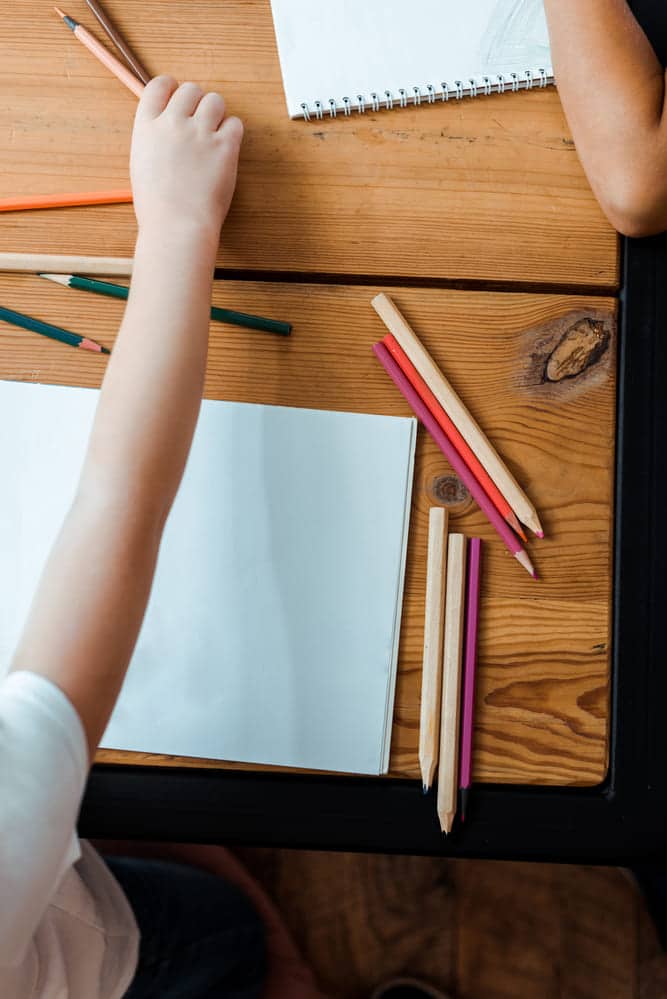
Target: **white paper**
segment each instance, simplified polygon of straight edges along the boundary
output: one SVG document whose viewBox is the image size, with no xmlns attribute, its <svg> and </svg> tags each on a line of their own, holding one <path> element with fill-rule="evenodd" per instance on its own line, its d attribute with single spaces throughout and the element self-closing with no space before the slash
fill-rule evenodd
<svg viewBox="0 0 667 999">
<path fill-rule="evenodd" d="M 273 17 L 289 114 L 293 117 L 301 116 L 304 102 L 312 115 L 318 100 L 327 114 L 331 98 L 339 111 L 344 108 L 343 97 L 348 97 L 354 111 L 360 94 L 366 107 L 371 106 L 371 93 L 377 93 L 385 107 L 385 90 L 399 103 L 401 87 L 412 105 L 416 86 L 423 100 L 427 99 L 429 83 L 435 95 L 441 95 L 446 82 L 448 95 L 456 92 L 455 81 L 461 81 L 465 92 L 470 92 L 470 79 L 482 89 L 484 76 L 496 84 L 498 75 L 505 76 L 510 87 L 510 73 L 517 73 L 525 86 L 525 70 L 531 71 L 537 80 L 542 69 L 549 80 L 553 79 L 548 34 L 542 0 L 422 0 L 417 4 L 393 0 L 272 0 Z"/>
<path fill-rule="evenodd" d="M 110 748 L 364 773 L 387 771 L 416 429 L 411 419 L 208 401 L 204 401 L 184 479 L 166 527 L 150 602 L 127 678 L 102 744 Z M 98 395 L 96 390 L 0 381 L 0 466 L 4 478 L 0 519 L 0 656 L 8 664 L 46 557 L 73 496 Z"/>
</svg>

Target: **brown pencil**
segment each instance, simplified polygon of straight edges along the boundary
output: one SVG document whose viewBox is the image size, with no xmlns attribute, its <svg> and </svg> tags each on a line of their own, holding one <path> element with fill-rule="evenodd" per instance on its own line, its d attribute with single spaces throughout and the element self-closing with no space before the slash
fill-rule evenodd
<svg viewBox="0 0 667 999">
<path fill-rule="evenodd" d="M 96 0 L 85 0 L 88 6 L 110 39 L 124 58 L 137 77 L 146 85 L 151 78 L 139 61 L 101 6 Z"/>
</svg>

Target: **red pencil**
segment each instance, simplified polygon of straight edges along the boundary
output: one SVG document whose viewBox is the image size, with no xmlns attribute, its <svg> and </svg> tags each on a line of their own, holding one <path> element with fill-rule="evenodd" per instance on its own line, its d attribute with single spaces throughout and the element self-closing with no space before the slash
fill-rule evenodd
<svg viewBox="0 0 667 999">
<path fill-rule="evenodd" d="M 469 446 L 396 340 L 390 332 L 382 340 L 418 394 L 475 477 L 482 486 L 500 514 L 520 537 L 525 541 L 527 540 L 511 507 L 487 473 Z"/>
<path fill-rule="evenodd" d="M 456 473 L 460 477 L 511 553 L 534 579 L 538 578 L 527 554 L 478 481 L 474 477 L 461 457 L 442 430 L 419 395 L 414 389 L 384 343 L 380 342 L 373 345 L 373 351 L 385 370 L 443 453 Z"/>
<path fill-rule="evenodd" d="M 471 538 L 468 550 L 467 589 L 465 615 L 465 650 L 462 707 L 460 766 L 459 786 L 460 790 L 461 820 L 464 821 L 471 779 L 474 699 L 476 666 L 480 577 L 481 538 Z"/>
</svg>

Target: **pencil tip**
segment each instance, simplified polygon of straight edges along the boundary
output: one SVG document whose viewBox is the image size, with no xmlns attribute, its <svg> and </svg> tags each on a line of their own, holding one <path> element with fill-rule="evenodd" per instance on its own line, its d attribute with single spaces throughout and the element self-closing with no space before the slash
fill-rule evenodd
<svg viewBox="0 0 667 999">
<path fill-rule="evenodd" d="M 422 791 L 423 795 L 427 795 L 429 790 L 429 788 L 426 783 L 423 783 L 422 787 Z"/>
<path fill-rule="evenodd" d="M 104 354 L 110 354 L 111 352 L 111 350 L 103 346 L 101 348 L 101 352 Z"/>
<path fill-rule="evenodd" d="M 54 6 L 55 11 L 63 20 L 68 27 L 73 31 L 78 26 L 78 22 L 65 13 L 58 7 Z"/>
<path fill-rule="evenodd" d="M 533 568 L 531 575 L 534 580 L 538 580 L 538 578 L 539 578 L 537 573 Z"/>
<path fill-rule="evenodd" d="M 543 539 L 545 535 L 543 530 L 539 530 L 535 532 L 535 533 L 538 538 Z"/>
</svg>

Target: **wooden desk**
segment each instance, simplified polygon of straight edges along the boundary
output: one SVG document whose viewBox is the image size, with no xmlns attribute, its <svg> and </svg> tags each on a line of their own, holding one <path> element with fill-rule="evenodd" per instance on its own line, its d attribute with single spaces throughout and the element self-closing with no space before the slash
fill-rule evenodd
<svg viewBox="0 0 667 999">
<path fill-rule="evenodd" d="M 608 748 L 615 386 L 615 293 L 619 281 L 618 244 L 584 181 L 555 89 L 304 124 L 286 116 L 268 2 L 140 4 L 108 0 L 108 9 L 148 67 L 220 89 L 247 124 L 237 196 L 224 235 L 218 263 L 235 279 L 216 283 L 213 301 L 293 321 L 290 340 L 213 326 L 206 392 L 209 397 L 389 413 L 408 411 L 369 351 L 384 330 L 368 303 L 377 290 L 389 290 L 529 492 L 544 519 L 548 540 L 530 546 L 541 580 L 535 584 L 508 558 L 478 511 L 465 501 L 453 509 L 455 528 L 489 539 L 485 560 L 475 761 L 477 781 L 594 786 L 606 776 Z M 125 185 L 134 99 L 76 42 L 44 4 L 25 0 L 2 25 L 5 56 L 0 71 L 0 133 L 9 137 L 0 150 L 0 194 Z M 409 550 L 391 767 L 393 775 L 416 776 L 427 508 L 440 496 L 447 465 L 420 431 Z M 0 249 L 131 255 L 135 228 L 130 206 L 12 214 L 0 218 Z M 51 286 L 32 276 L 2 275 L 2 303 L 112 342 L 122 309 L 112 301 Z M 99 385 L 104 362 L 4 326 L 0 331 L 1 377 Z M 601 320 L 609 340 L 607 351 L 578 377 L 544 382 L 545 359 L 576 319 Z M 72 0 L 67 12 L 93 27 L 83 0 Z M 182 764 L 186 761 L 140 758 L 143 763 Z"/>
</svg>

